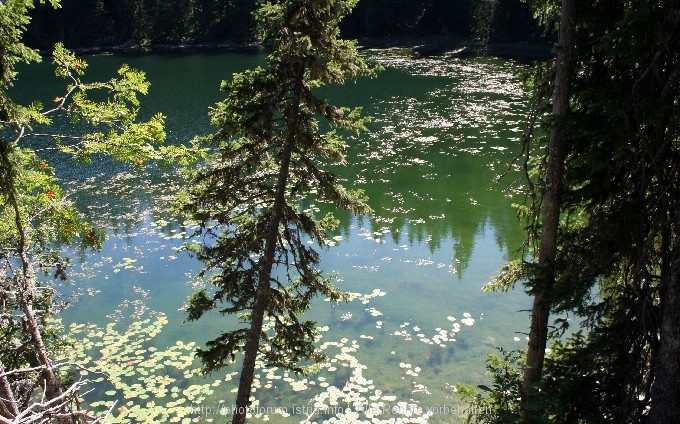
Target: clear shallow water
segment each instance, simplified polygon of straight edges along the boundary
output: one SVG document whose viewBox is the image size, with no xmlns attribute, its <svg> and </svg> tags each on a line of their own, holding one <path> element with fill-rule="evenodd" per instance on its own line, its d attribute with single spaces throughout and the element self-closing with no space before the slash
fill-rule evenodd
<svg viewBox="0 0 680 424">
<path fill-rule="evenodd" d="M 259 373 L 255 395 L 264 413 L 252 421 L 292 422 L 329 420 L 337 413 L 349 422 L 376 417 L 453 423 L 461 417 L 454 408 L 453 384 L 485 384 L 484 353 L 493 353 L 495 347 L 516 348 L 525 347 L 526 314 L 518 312 L 531 304 L 523 293 L 485 294 L 480 290 L 520 246 L 523 234 L 510 205 L 514 202 L 505 182 L 495 183 L 519 147 L 525 100 L 512 63 L 492 58 L 465 60 L 443 57 L 416 60 L 397 49 L 365 52 L 387 69 L 376 78 L 322 91 L 338 105 L 363 106 L 366 114 L 373 116 L 372 133 L 350 141 L 349 166 L 335 169 L 349 184 L 367 191 L 374 214 L 357 218 L 342 213 L 337 246 L 323 252 L 321 265 L 325 271 L 339 273 L 339 286 L 358 295 L 351 303 L 333 305 L 320 299 L 308 316 L 325 329 L 320 344 L 331 360 L 310 377 L 297 379 L 278 370 Z M 233 383 L 225 381 L 240 365 L 205 378 L 187 375 L 179 365 L 193 348 L 176 341 L 203 343 L 234 323 L 216 314 L 197 323 L 185 323 L 181 307 L 194 288 L 203 284 L 192 277 L 201 265 L 177 249 L 191 232 L 190 225 L 167 215 L 165 209 L 179 183 L 157 172 L 150 176 L 134 176 L 120 166 L 101 160 L 84 170 L 64 159 L 56 169 L 77 194 L 76 203 L 101 225 L 110 228 L 110 237 L 101 253 L 76 256 L 72 277 L 81 299 L 62 316 L 67 326 L 83 322 L 98 325 L 87 330 L 71 326 L 74 337 L 86 337 L 74 352 L 86 349 L 96 359 L 110 340 L 97 344 L 107 333 L 122 341 L 124 359 L 115 364 L 101 360 L 97 366 L 113 375 L 114 384 L 100 383 L 92 394 L 93 399 L 117 400 L 116 415 L 139 423 L 134 414 L 146 407 L 148 422 L 168 421 L 172 418 L 224 422 L 219 413 L 234 402 Z M 100 56 L 90 58 L 92 78 L 111 76 L 121 62 L 145 70 L 153 86 L 144 102 L 143 115 L 161 111 L 167 116 L 168 142 L 185 142 L 197 134 L 210 132 L 206 109 L 220 98 L 219 81 L 232 73 L 262 63 L 261 54 L 203 53 L 182 55 Z M 32 71 L 30 87 L 20 86 L 21 97 L 50 99 L 60 94 L 47 66 Z M 171 346 L 178 351 L 173 360 L 160 360 L 153 352 Z M 113 318 L 118 325 L 103 329 Z"/>
</svg>

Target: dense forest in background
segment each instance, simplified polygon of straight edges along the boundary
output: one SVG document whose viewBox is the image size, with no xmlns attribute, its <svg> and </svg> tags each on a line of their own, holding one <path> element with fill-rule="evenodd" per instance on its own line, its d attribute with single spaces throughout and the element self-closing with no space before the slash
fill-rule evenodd
<svg viewBox="0 0 680 424">
<path fill-rule="evenodd" d="M 26 44 L 37 48 L 50 49 L 55 42 L 63 42 L 67 48 L 83 48 L 99 46 L 176 44 L 181 43 L 215 43 L 247 41 L 251 38 L 252 14 L 257 1 L 189 0 L 181 2 L 174 0 L 63 0 L 58 10 L 46 5 L 38 5 L 25 37 Z M 342 23 L 343 36 L 350 38 L 444 34 L 468 38 L 477 37 L 487 41 L 515 41 L 538 37 L 540 32 L 527 5 L 519 0 L 361 0 L 352 13 Z"/>
</svg>

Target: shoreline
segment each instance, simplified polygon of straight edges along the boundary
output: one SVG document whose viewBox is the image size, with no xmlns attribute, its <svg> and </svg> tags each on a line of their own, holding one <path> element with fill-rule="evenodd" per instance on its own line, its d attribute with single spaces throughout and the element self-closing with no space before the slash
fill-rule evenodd
<svg viewBox="0 0 680 424">
<path fill-rule="evenodd" d="M 526 62 L 546 60 L 553 57 L 552 49 L 547 41 L 520 41 L 496 42 L 484 44 L 468 39 L 445 36 L 426 36 L 422 37 L 388 37 L 372 39 L 370 38 L 358 39 L 359 50 L 374 49 L 390 49 L 394 48 L 411 49 L 414 59 L 423 57 L 448 56 L 463 58 L 490 56 Z M 227 41 L 229 42 L 200 43 L 156 44 L 144 45 L 132 42 L 117 45 L 74 48 L 67 49 L 78 55 L 93 55 L 111 53 L 134 54 L 148 54 L 158 52 L 181 52 L 222 50 L 227 51 L 258 51 L 267 49 L 267 44 L 253 41 Z M 52 51 L 40 50 L 40 54 L 44 56 L 50 56 Z"/>
</svg>

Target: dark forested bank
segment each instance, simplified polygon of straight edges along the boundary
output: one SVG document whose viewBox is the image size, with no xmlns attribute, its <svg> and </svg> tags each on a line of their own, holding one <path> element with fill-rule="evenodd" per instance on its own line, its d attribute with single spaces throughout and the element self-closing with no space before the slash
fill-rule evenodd
<svg viewBox="0 0 680 424">
<path fill-rule="evenodd" d="M 181 2 L 174 0 L 62 0 L 60 10 L 41 4 L 32 14 L 33 19 L 25 38 L 29 45 L 40 48 L 50 48 L 56 42 L 61 42 L 70 48 L 86 48 L 96 46 L 172 44 L 183 43 L 217 43 L 248 40 L 251 36 L 251 13 L 256 4 L 255 0 L 230 1 L 214 0 L 188 0 Z M 360 0 L 353 12 L 342 24 L 343 35 L 350 38 L 447 34 L 468 38 L 473 37 L 485 42 L 526 40 L 537 37 L 540 33 L 535 24 L 528 6 L 519 0 Z"/>
</svg>

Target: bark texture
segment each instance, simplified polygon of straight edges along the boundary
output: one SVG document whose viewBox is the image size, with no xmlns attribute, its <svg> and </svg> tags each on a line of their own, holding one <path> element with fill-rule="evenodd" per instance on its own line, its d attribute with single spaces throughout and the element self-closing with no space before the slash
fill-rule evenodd
<svg viewBox="0 0 680 424">
<path fill-rule="evenodd" d="M 538 265 L 541 270 L 536 282 L 532 312 L 526 363 L 523 378 L 523 390 L 526 400 L 530 398 L 535 385 L 541 380 L 547 339 L 550 304 L 548 300 L 555 278 L 555 262 L 557 255 L 557 241 L 561 201 L 560 198 L 562 186 L 566 132 L 560 120 L 569 113 L 570 84 L 572 69 L 571 61 L 575 28 L 575 0 L 562 0 L 558 45 L 556 71 L 552 113 L 555 120 L 551 129 L 548 152 L 548 158 L 543 195 L 541 236 L 540 240 Z M 530 414 L 526 414 L 527 422 L 531 421 Z"/>
<path fill-rule="evenodd" d="M 284 149 L 278 175 L 275 197 L 270 220 L 268 225 L 264 251 L 260 264 L 260 269 L 258 273 L 258 284 L 256 295 L 251 314 L 251 325 L 244 349 L 244 357 L 236 400 L 236 410 L 233 415 L 232 424 L 244 424 L 247 416 L 247 410 L 249 406 L 255 367 L 263 324 L 269 298 L 270 283 L 279 235 L 279 225 L 283 216 L 286 199 L 286 192 L 290 171 L 290 165 L 296 139 L 303 73 L 303 68 L 298 74 L 298 79 L 295 85 L 292 104 L 288 114 L 289 132 Z"/>
<path fill-rule="evenodd" d="M 657 424 L 680 423 L 680 258 L 678 254 L 680 246 L 680 236 L 674 246 L 675 257 L 671 266 L 668 278 L 664 282 L 661 292 L 662 318 L 660 333 L 660 341 L 654 364 L 654 378 L 651 390 L 651 404 L 646 422 L 650 424 Z"/>
</svg>

